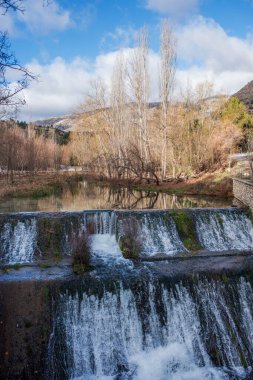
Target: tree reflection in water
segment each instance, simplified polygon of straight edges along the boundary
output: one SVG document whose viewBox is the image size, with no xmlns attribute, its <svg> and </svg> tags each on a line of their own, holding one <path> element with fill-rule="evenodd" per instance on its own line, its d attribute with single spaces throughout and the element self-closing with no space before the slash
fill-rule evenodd
<svg viewBox="0 0 253 380">
<path fill-rule="evenodd" d="M 59 193 L 37 199 L 31 197 L 17 198 L 13 197 L 0 201 L 0 212 L 46 211 L 74 211 L 88 209 L 160 209 L 181 208 L 204 207 L 222 207 L 231 206 L 233 200 L 215 197 L 193 196 L 181 196 L 159 192 L 149 191 L 139 191 L 122 187 L 115 187 L 91 182 L 83 180 L 83 181 L 68 184 L 67 182 L 59 195 Z"/>
</svg>

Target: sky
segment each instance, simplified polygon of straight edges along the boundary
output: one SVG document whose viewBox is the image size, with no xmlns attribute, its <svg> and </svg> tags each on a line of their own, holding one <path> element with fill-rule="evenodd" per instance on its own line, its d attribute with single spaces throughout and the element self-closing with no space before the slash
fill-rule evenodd
<svg viewBox="0 0 253 380">
<path fill-rule="evenodd" d="M 149 31 L 150 50 L 149 65 L 151 76 L 151 86 L 150 101 L 157 101 L 157 81 L 159 46 L 159 28 L 162 19 L 168 19 L 175 33 L 177 44 L 177 67 L 175 83 L 175 92 L 182 92 L 185 88 L 207 80 L 214 83 L 214 93 L 233 94 L 253 78 L 253 0 L 102 0 L 49 0 L 49 4 L 45 6 L 45 0 L 24 0 L 25 13 L 11 12 L 0 16 L 0 30 L 8 30 L 13 50 L 21 64 L 26 66 L 38 77 L 24 92 L 26 103 L 17 119 L 30 121 L 51 116 L 65 115 L 76 111 L 89 91 L 93 79 L 100 78 L 106 82 L 110 82 L 113 67 L 118 51 L 123 50 L 128 55 L 134 45 L 136 34 L 140 28 L 146 25 Z"/>
</svg>

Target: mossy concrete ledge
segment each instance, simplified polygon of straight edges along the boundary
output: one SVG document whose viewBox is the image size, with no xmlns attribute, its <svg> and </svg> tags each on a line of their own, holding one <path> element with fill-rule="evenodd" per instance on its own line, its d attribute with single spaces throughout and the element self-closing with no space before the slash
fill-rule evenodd
<svg viewBox="0 0 253 380">
<path fill-rule="evenodd" d="M 8 224 L 13 232 L 19 222 L 27 223 L 29 225 L 34 219 L 36 222 L 36 238 L 33 261 L 42 260 L 51 260 L 57 262 L 70 255 L 71 251 L 70 242 L 71 244 L 71 236 L 82 228 L 83 222 L 83 212 L 71 212 L 69 213 L 63 212 L 57 213 L 28 213 L 0 214 L 0 236 L 1 238 L 1 233 L 4 229 L 4 226 Z M 0 247 L 0 257 L 1 255 L 1 245 Z"/>
</svg>

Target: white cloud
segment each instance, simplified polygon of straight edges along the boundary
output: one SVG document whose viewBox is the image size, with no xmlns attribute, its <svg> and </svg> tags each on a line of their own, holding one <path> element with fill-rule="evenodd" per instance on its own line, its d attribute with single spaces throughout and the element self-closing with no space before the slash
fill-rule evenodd
<svg viewBox="0 0 253 380">
<path fill-rule="evenodd" d="M 70 16 L 70 12 L 65 10 L 61 8 L 55 0 L 50 0 L 46 6 L 43 0 L 25 0 L 24 6 L 26 11 L 23 13 L 19 13 L 18 16 L 19 20 L 27 25 L 28 29 L 34 32 L 38 32 L 41 34 L 46 34 L 53 30 L 63 30 L 70 26 L 71 26 L 72 22 Z"/>
<path fill-rule="evenodd" d="M 189 12 L 195 11 L 197 8 L 199 0 L 146 0 L 146 8 L 155 11 L 166 14 L 179 15 L 183 15 Z"/>
<path fill-rule="evenodd" d="M 253 42 L 251 37 L 244 39 L 228 35 L 222 27 L 212 20 L 209 20 L 199 16 L 198 18 L 178 31 L 177 35 L 178 41 L 178 50 L 179 58 L 184 60 L 189 66 L 197 63 L 201 66 L 216 73 L 219 73 L 223 71 L 252 71 L 253 63 Z"/>
<path fill-rule="evenodd" d="M 177 72 L 175 90 L 177 94 L 181 88 L 185 88 L 189 82 L 194 86 L 201 81 L 208 80 L 214 83 L 215 92 L 233 94 L 249 81 L 253 79 L 253 43 L 251 38 L 241 39 L 229 35 L 215 22 L 198 17 L 195 21 L 177 30 L 178 48 L 180 67 Z M 48 116 L 65 114 L 73 112 L 83 100 L 88 91 L 92 79 L 100 77 L 109 85 L 117 51 L 99 55 L 94 61 L 78 58 L 68 62 L 61 58 L 57 58 L 47 65 L 43 65 L 35 61 L 28 65 L 31 71 L 40 75 L 39 82 L 33 82 L 25 92 L 27 106 L 24 110 L 23 115 L 26 119 L 35 119 Z M 156 52 L 150 51 L 151 101 L 157 100 L 157 77 L 159 62 L 159 58 Z M 124 49 L 126 57 L 130 54 L 131 49 Z"/>
<path fill-rule="evenodd" d="M 180 96 L 180 91 L 185 89 L 189 83 L 193 88 L 199 83 L 207 80 L 214 84 L 214 94 L 222 94 L 231 95 L 235 93 L 247 83 L 253 79 L 252 71 L 240 71 L 242 70 L 234 71 L 227 70 L 217 73 L 205 67 L 192 66 L 187 69 L 183 70 L 178 70 L 176 75 L 175 94 L 176 97 Z"/>
<path fill-rule="evenodd" d="M 5 14 L 0 14 L 0 19 L 1 31 L 8 31 L 8 33 L 14 35 L 17 33 L 14 20 L 10 12 Z"/>
<path fill-rule="evenodd" d="M 0 20 L 1 30 L 7 30 L 10 35 L 16 36 L 24 33 L 24 24 L 30 32 L 42 35 L 48 34 L 52 31 L 62 31 L 70 27 L 78 28 L 82 30 L 87 29 L 96 17 L 97 7 L 93 4 L 88 4 L 77 8 L 77 6 L 72 6 L 70 10 L 65 9 L 59 5 L 59 1 L 55 0 L 49 0 L 48 2 L 45 0 L 24 0 L 24 13 L 10 11 L 4 15 L 0 14 Z"/>
<path fill-rule="evenodd" d="M 104 35 L 101 40 L 101 47 L 107 50 L 116 50 L 128 47 L 133 46 L 136 39 L 137 30 L 136 30 L 131 27 L 127 29 L 123 28 L 119 26 L 112 32 L 109 32 Z"/>
<path fill-rule="evenodd" d="M 96 60 L 93 62 L 86 59 L 76 58 L 72 62 L 67 62 L 60 57 L 56 58 L 49 65 L 42 65 L 36 61 L 31 62 L 28 66 L 31 71 L 39 75 L 39 81 L 33 81 L 30 85 L 24 92 L 27 105 L 22 110 L 20 117 L 29 120 L 33 120 L 51 115 L 61 115 L 70 113 L 75 111 L 83 100 L 85 96 L 89 92 L 90 82 L 95 78 L 100 77 L 109 83 L 116 53 L 109 53 L 109 54 L 98 56 Z"/>
<path fill-rule="evenodd" d="M 43 65 L 35 61 L 31 62 L 28 66 L 29 70 L 39 75 L 39 80 L 31 82 L 30 86 L 24 91 L 26 106 L 22 108 L 22 112 L 19 118 L 28 120 L 28 121 L 50 116 L 64 115 L 75 111 L 90 91 L 91 81 L 100 77 L 109 87 L 115 60 L 118 52 L 113 52 L 99 55 L 93 62 L 86 59 L 77 58 L 70 62 L 67 62 L 60 57 L 56 58 L 49 64 Z M 157 94 L 157 90 L 155 84 L 154 72 L 157 72 L 158 62 L 158 55 L 151 51 L 150 59 L 151 63 L 150 71 L 152 74 L 152 95 Z M 131 53 L 131 49 L 126 49 L 122 51 L 126 58 Z"/>
<path fill-rule="evenodd" d="M 216 92 L 220 92 L 228 94 L 232 94 L 238 90 L 248 82 L 253 80 L 253 41 L 250 35 L 244 39 L 229 35 L 221 26 L 212 20 L 201 17 L 197 17 L 194 21 L 177 30 L 178 50 L 178 59 L 184 68 L 177 71 L 177 87 L 186 85 L 188 80 L 194 85 L 204 80 L 208 80 L 214 83 Z"/>
</svg>

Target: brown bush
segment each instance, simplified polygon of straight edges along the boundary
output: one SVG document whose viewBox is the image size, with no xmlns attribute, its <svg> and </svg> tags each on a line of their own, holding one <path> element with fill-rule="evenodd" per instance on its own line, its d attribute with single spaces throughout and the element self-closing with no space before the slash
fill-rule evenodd
<svg viewBox="0 0 253 380">
<path fill-rule="evenodd" d="M 132 217 L 131 217 L 126 220 L 128 221 L 123 221 L 121 236 L 120 235 L 119 244 L 120 248 L 124 257 L 124 258 L 129 259 L 136 261 L 140 261 L 141 245 L 142 247 L 140 233 L 139 224 L 136 218 Z"/>
<path fill-rule="evenodd" d="M 73 271 L 78 274 L 82 274 L 90 268 L 91 247 L 90 240 L 90 236 L 88 232 L 86 231 L 85 231 L 77 233 L 73 233 L 70 240 L 70 246 L 72 258 L 73 259 L 72 263 Z"/>
</svg>

